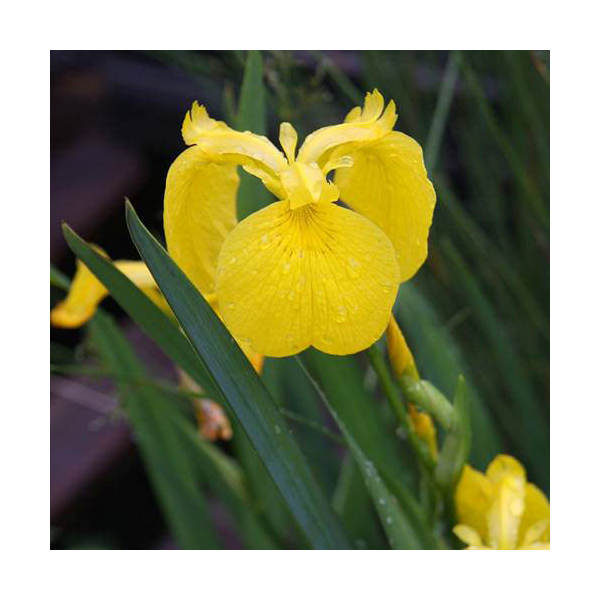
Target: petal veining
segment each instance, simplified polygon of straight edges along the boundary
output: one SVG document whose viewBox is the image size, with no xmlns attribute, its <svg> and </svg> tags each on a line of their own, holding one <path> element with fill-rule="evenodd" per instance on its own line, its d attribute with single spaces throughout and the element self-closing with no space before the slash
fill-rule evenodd
<svg viewBox="0 0 600 600">
<path fill-rule="evenodd" d="M 366 348 L 380 337 L 387 325 L 398 284 L 398 269 L 392 245 L 383 232 L 364 217 L 334 204 L 312 204 L 290 211 L 287 202 L 277 202 L 243 220 L 225 240 L 219 258 L 217 278 L 217 294 L 220 312 L 226 325 L 238 340 L 252 346 L 255 351 L 268 356 L 285 356 L 297 353 L 311 345 L 331 354 L 350 354 Z"/>
</svg>

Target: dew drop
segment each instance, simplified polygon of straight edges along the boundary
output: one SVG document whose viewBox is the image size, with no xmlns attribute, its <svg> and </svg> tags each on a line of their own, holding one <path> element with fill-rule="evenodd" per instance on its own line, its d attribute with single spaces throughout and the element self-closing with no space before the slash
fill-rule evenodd
<svg viewBox="0 0 600 600">
<path fill-rule="evenodd" d="M 232 310 L 236 309 L 235 308 L 235 303 L 228 303 L 227 305 L 227 309 Z"/>
<path fill-rule="evenodd" d="M 268 246 L 269 242 L 269 235 L 267 234 L 263 234 L 260 240 L 260 244 L 261 248 L 265 248 Z"/>
<path fill-rule="evenodd" d="M 229 264 L 233 264 L 237 262 L 237 258 L 234 256 L 229 259 Z"/>
<path fill-rule="evenodd" d="M 386 519 L 386 523 L 389 525 L 393 524 L 392 523 L 392 519 L 391 517 L 387 517 Z"/>
<path fill-rule="evenodd" d="M 282 268 L 283 273 L 289 273 L 289 272 L 291 268 L 291 264 L 289 262 L 285 262 Z"/>
<path fill-rule="evenodd" d="M 275 425 L 274 430 L 276 435 L 280 435 L 281 433 L 281 428 L 277 425 Z"/>
</svg>

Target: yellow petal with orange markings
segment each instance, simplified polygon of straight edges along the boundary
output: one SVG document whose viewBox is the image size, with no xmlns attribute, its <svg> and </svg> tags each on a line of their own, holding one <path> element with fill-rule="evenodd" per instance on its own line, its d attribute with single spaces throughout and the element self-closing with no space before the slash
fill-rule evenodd
<svg viewBox="0 0 600 600">
<path fill-rule="evenodd" d="M 493 497 L 493 485 L 484 474 L 474 469 L 468 465 L 465 465 L 455 492 L 455 503 L 458 523 L 467 525 L 479 533 L 482 539 L 487 539 L 488 528 L 487 521 L 487 513 L 491 505 Z"/>
<path fill-rule="evenodd" d="M 296 354 L 310 345 L 330 354 L 349 354 L 365 349 L 378 339 L 386 328 L 397 290 L 399 274 L 393 246 L 383 232 L 362 216 L 334 204 L 310 204 L 295 210 L 289 210 L 287 201 L 274 203 L 244 220 L 227 237 L 220 253 L 216 288 L 220 312 L 226 325 L 237 340 L 264 355 L 278 357 Z"/>
<path fill-rule="evenodd" d="M 402 282 L 412 277 L 426 259 L 428 250 L 427 245 L 436 199 L 434 188 L 428 178 L 420 145 L 415 140 L 400 132 L 394 131 L 369 144 L 351 144 L 339 148 L 336 152 L 350 157 L 353 162 L 352 167 L 336 170 L 335 183 L 339 189 L 342 201 L 371 220 L 385 232 L 395 246 Z"/>
<path fill-rule="evenodd" d="M 177 157 L 170 168 L 167 177 L 164 201 L 164 227 L 168 253 L 197 288 L 204 294 L 213 294 L 218 253 L 225 238 L 236 224 L 236 200 L 239 181 L 235 166 L 210 164 L 204 160 L 202 151 L 195 147 L 186 150 Z"/>
</svg>

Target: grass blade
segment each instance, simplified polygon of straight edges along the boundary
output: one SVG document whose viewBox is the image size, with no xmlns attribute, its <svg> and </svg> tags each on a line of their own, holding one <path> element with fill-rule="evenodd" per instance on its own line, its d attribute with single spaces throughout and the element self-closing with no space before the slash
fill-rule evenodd
<svg viewBox="0 0 600 600">
<path fill-rule="evenodd" d="M 203 549 L 218 548 L 219 544 L 209 519 L 205 502 L 201 492 L 194 482 L 194 468 L 188 453 L 182 444 L 179 433 L 173 426 L 168 414 L 179 409 L 164 396 L 147 387 L 118 384 L 119 392 L 128 420 L 133 428 L 141 455 L 171 530 L 181 547 L 185 549 Z M 89 324 L 90 333 L 102 360 L 110 371 L 118 375 L 143 378 L 147 375 L 128 342 L 110 316 L 99 311 Z"/>
<path fill-rule="evenodd" d="M 313 385 L 325 405 L 329 410 L 341 431 L 353 457 L 361 473 L 391 547 L 395 549 L 419 549 L 425 547 L 415 523 L 415 515 L 409 514 L 399 505 L 398 500 L 390 490 L 375 465 L 365 453 L 352 434 L 344 421 L 339 415 L 335 406 L 324 393 L 299 358 L 298 362 Z"/>
<path fill-rule="evenodd" d="M 293 515 L 314 548 L 348 548 L 348 541 L 336 517 L 315 480 L 297 444 L 288 431 L 282 415 L 235 341 L 201 295 L 139 220 L 132 206 L 127 202 L 127 223 L 133 240 L 194 347 L 214 379 L 215 384 L 245 429 L 253 445 L 286 501 Z"/>
<path fill-rule="evenodd" d="M 248 130 L 261 135 L 265 135 L 267 127 L 266 112 L 266 96 L 263 81 L 263 65 L 260 51 L 253 50 L 248 52 L 240 94 L 238 112 L 235 122 L 235 127 L 242 131 Z M 257 210 L 267 205 L 269 201 L 269 195 L 259 179 L 240 169 L 240 186 L 238 194 L 237 209 L 238 219 L 241 220 Z"/>
</svg>

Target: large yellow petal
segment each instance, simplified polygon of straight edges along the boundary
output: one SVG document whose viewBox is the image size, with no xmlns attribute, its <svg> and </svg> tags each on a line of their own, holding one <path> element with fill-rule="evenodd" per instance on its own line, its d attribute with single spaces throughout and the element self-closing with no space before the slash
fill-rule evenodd
<svg viewBox="0 0 600 600">
<path fill-rule="evenodd" d="M 103 298 L 108 295 L 108 291 L 83 262 L 78 260 L 75 275 L 65 299 L 57 304 L 50 313 L 51 324 L 56 327 L 67 328 L 77 328 L 86 323 L 94 314 Z M 163 296 L 159 291 L 153 278 L 145 263 L 140 261 L 118 260 L 112 264 L 155 302 L 165 312 L 171 312 Z M 101 249 L 97 248 L 100 253 L 105 254 Z"/>
<path fill-rule="evenodd" d="M 214 293 L 215 274 L 218 254 L 225 238 L 236 224 L 236 200 L 239 181 L 235 166 L 207 163 L 201 150 L 195 146 L 186 150 L 176 158 L 169 170 L 167 177 L 164 201 L 164 228 L 168 251 L 172 258 L 201 292 L 206 295 Z"/>
<path fill-rule="evenodd" d="M 216 288 L 220 312 L 227 327 L 241 343 L 250 344 L 255 351 L 268 356 L 285 356 L 297 353 L 311 345 L 331 354 L 350 354 L 368 347 L 381 336 L 389 320 L 398 285 L 398 269 L 392 245 L 383 232 L 365 218 L 335 204 L 310 204 L 291 211 L 287 202 L 281 201 L 270 205 L 241 222 L 225 240 L 219 258 Z"/>
<path fill-rule="evenodd" d="M 455 492 L 455 505 L 458 523 L 466 525 L 472 528 L 480 535 L 483 540 L 487 539 L 488 528 L 487 521 L 487 514 L 492 502 L 493 494 L 493 485 L 484 474 L 474 469 L 468 465 L 465 465 Z"/>
<path fill-rule="evenodd" d="M 432 220 L 436 199 L 435 191 L 427 176 L 420 145 L 407 135 L 394 131 L 371 143 L 365 144 L 352 144 L 337 151 L 351 157 L 354 166 L 337 170 L 335 176 L 335 183 L 339 189 L 341 200 L 371 220 L 387 234 L 396 249 L 402 282 L 413 276 L 426 259 L 428 235 Z"/>
</svg>

